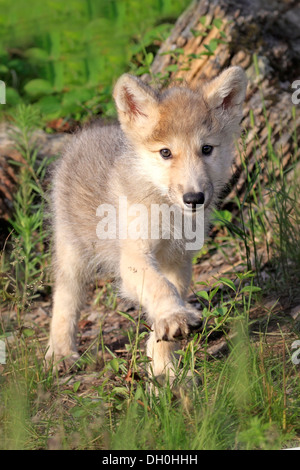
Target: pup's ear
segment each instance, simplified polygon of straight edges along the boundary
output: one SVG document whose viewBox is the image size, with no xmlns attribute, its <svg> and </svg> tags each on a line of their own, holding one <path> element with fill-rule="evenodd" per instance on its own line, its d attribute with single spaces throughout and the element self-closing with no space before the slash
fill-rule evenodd
<svg viewBox="0 0 300 470">
<path fill-rule="evenodd" d="M 217 77 L 204 86 L 204 91 L 205 99 L 208 105 L 209 109 L 213 111 L 220 118 L 225 120 L 223 124 L 226 124 L 226 121 L 236 121 L 238 125 L 242 115 L 242 106 L 245 98 L 247 86 L 247 78 L 245 72 L 240 67 L 232 66 L 225 70 Z"/>
<path fill-rule="evenodd" d="M 137 127 L 146 131 L 156 123 L 158 112 L 158 99 L 154 90 L 145 84 L 139 79 L 128 74 L 125 74 L 120 77 L 115 86 L 113 94 L 118 112 L 120 123 L 125 129 Z"/>
</svg>

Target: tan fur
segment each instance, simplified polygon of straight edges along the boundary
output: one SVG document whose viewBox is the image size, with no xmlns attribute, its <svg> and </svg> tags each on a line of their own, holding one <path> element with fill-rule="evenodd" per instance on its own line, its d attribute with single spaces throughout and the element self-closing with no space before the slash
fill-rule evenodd
<svg viewBox="0 0 300 470">
<path fill-rule="evenodd" d="M 73 141 L 56 167 L 53 184 L 54 269 L 55 281 L 52 324 L 47 358 L 71 357 L 74 361 L 78 356 L 76 345 L 76 330 L 77 320 L 84 297 L 85 286 L 98 271 L 102 275 L 113 275 L 119 282 L 119 291 L 121 295 L 143 305 L 153 329 L 149 339 L 147 353 L 153 359 L 152 368 L 155 375 L 160 375 L 172 368 L 173 355 L 178 337 L 187 335 L 192 327 L 199 325 L 201 314 L 186 303 L 186 296 L 191 278 L 193 252 L 187 251 L 184 237 L 177 239 L 174 234 L 178 228 L 173 220 L 171 239 L 99 239 L 96 232 L 99 219 L 96 214 L 99 204 L 113 204 L 119 217 L 119 196 L 126 196 L 129 204 L 142 203 L 149 212 L 153 204 L 175 204 L 181 212 L 184 208 L 183 195 L 189 192 L 203 192 L 205 196 L 205 226 L 208 227 L 210 212 L 229 176 L 233 152 L 233 138 L 238 135 L 246 86 L 245 73 L 239 67 L 230 67 L 214 80 L 205 84 L 198 90 L 192 90 L 187 86 L 173 87 L 161 93 L 156 92 L 136 78 L 125 74 L 117 82 L 114 93 L 120 124 L 103 127 L 94 125 L 75 135 Z M 213 154 L 206 157 L 201 154 L 202 145 L 214 145 Z M 159 151 L 165 148 L 171 149 L 173 158 L 164 161 Z"/>
</svg>

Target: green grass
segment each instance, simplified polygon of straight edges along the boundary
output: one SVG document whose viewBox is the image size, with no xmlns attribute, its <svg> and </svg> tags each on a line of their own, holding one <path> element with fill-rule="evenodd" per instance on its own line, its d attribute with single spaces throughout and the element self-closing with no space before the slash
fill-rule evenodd
<svg viewBox="0 0 300 470">
<path fill-rule="evenodd" d="M 189 0 L 149 0 L 142 2 L 134 0 L 70 0 L 66 2 L 45 0 L 45 2 L 33 1 L 29 7 L 21 1 L 11 2 L 7 0 L 0 0 L 0 77 L 7 85 L 7 110 L 20 102 L 35 103 L 43 114 L 44 122 L 59 118 L 81 119 L 97 114 L 109 116 L 115 113 L 111 96 L 112 84 L 122 73 L 143 67 L 147 72 L 160 43 L 167 35 L 176 19 L 189 3 Z"/>
<path fill-rule="evenodd" d="M 2 380 L 0 414 L 1 423 L 0 434 L 0 449 L 37 449 L 41 448 L 84 449 L 168 450 L 227 449 L 277 449 L 297 441 L 297 430 L 299 433 L 299 382 L 295 365 L 291 362 L 288 350 L 284 344 L 282 351 L 270 352 L 261 334 L 256 344 L 249 340 L 246 320 L 240 319 L 232 325 L 237 337 L 230 343 L 230 353 L 224 361 L 196 359 L 195 367 L 202 377 L 202 385 L 194 385 L 188 390 L 180 387 L 180 379 L 175 391 L 167 384 L 162 387 L 156 387 L 156 393 L 140 377 L 131 381 L 125 381 L 124 363 L 119 359 L 113 364 L 108 360 L 98 374 L 97 383 L 87 390 L 82 389 L 86 372 L 79 374 L 75 383 L 63 385 L 58 377 L 44 370 L 40 362 L 39 341 L 23 337 L 17 339 L 11 351 L 13 358 Z M 183 360 L 183 370 L 188 369 L 195 358 L 197 338 L 195 338 Z M 132 366 L 141 374 L 144 364 L 135 362 Z M 133 347 L 140 348 L 137 341 Z M 281 367 L 284 359 L 285 367 Z"/>
<path fill-rule="evenodd" d="M 45 156 L 42 161 L 38 160 L 38 149 L 34 134 L 40 123 L 40 114 L 36 108 L 22 104 L 17 107 L 15 113 L 11 116 L 14 124 L 9 132 L 15 147 L 22 157 L 21 161 L 12 161 L 11 164 L 16 166 L 16 172 L 18 172 L 18 188 L 14 196 L 13 217 L 10 221 L 12 229 L 7 242 L 12 248 L 9 260 L 5 259 L 4 250 L 1 257 L 1 264 L 8 277 L 1 278 L 4 285 L 3 294 L 17 310 L 19 321 L 20 316 L 36 296 L 36 292 L 45 289 L 44 282 L 47 278 L 46 268 L 49 261 L 48 239 L 49 235 L 45 227 L 45 206 L 47 202 L 43 183 L 47 168 L 52 160 Z M 9 261 L 11 270 L 4 268 Z"/>
</svg>

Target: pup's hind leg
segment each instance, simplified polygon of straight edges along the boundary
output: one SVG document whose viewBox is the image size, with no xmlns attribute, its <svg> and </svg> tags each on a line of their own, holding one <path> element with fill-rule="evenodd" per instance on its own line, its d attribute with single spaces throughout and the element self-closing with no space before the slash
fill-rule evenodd
<svg viewBox="0 0 300 470">
<path fill-rule="evenodd" d="M 77 323 L 80 310 L 84 297 L 86 283 L 85 279 L 83 262 L 78 252 L 75 247 L 68 243 L 64 240 L 56 245 L 55 262 L 55 282 L 53 300 L 53 310 L 50 333 L 50 339 L 46 356 L 46 360 L 55 359 L 68 358 L 68 361 L 75 361 L 79 357 L 76 344 Z"/>
</svg>

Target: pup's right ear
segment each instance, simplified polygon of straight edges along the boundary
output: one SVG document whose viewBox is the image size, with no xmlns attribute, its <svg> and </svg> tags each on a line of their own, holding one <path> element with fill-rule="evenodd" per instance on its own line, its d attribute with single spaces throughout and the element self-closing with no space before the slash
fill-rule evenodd
<svg viewBox="0 0 300 470">
<path fill-rule="evenodd" d="M 115 86 L 113 94 L 118 112 L 120 122 L 124 131 L 127 131 L 131 129 L 149 131 L 149 133 L 156 123 L 158 118 L 158 99 L 154 90 L 145 84 L 139 79 L 129 74 L 125 74 L 120 77 Z"/>
</svg>

